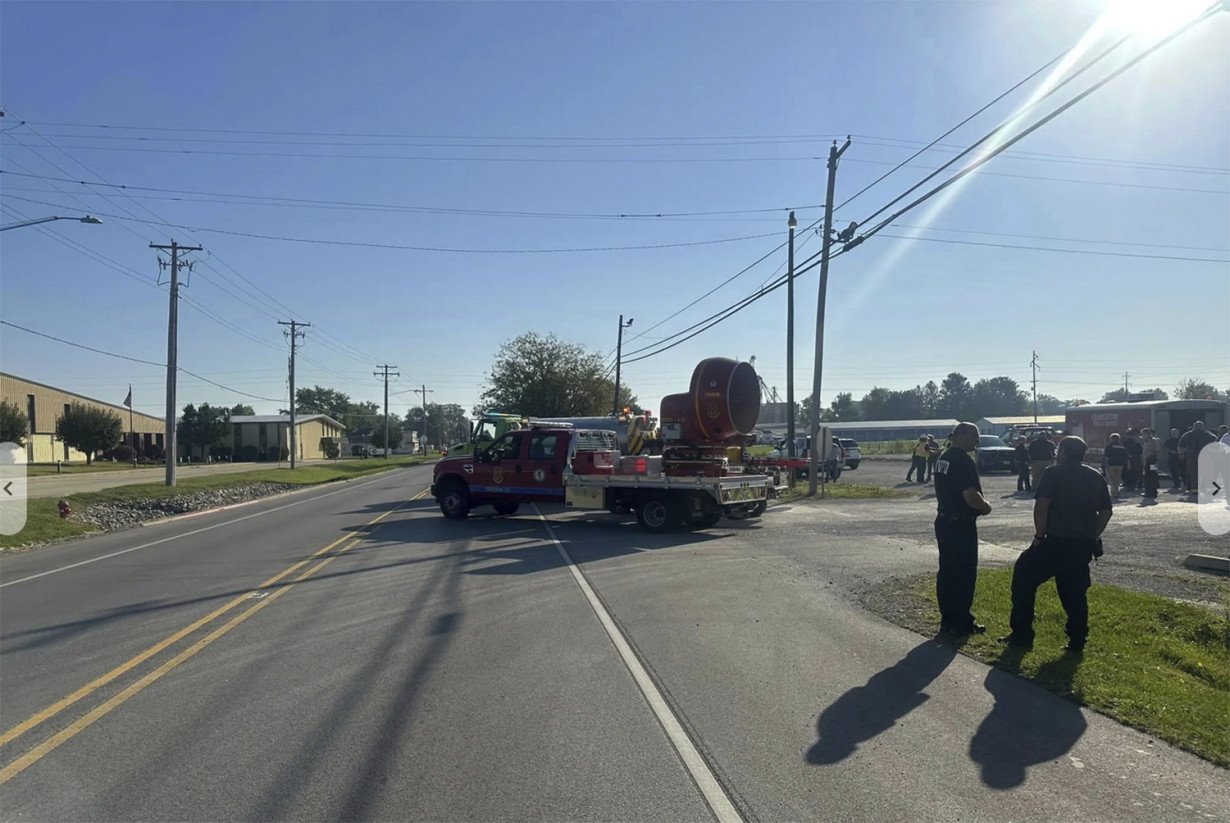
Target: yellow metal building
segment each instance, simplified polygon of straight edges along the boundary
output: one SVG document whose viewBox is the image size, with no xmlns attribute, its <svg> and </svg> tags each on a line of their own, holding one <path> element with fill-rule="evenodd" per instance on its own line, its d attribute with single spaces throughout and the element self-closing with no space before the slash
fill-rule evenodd
<svg viewBox="0 0 1230 823">
<path fill-rule="evenodd" d="M 231 443 L 232 452 L 235 460 L 278 460 L 282 454 L 289 456 L 290 415 L 238 415 L 231 417 L 232 430 Z M 330 441 L 339 445 L 346 426 L 326 415 L 306 415 L 296 417 L 298 460 L 322 459 L 327 457 L 326 444 Z"/>
<path fill-rule="evenodd" d="M 165 420 L 137 412 L 132 412 L 125 406 L 101 401 L 79 394 L 8 374 L 0 372 L 0 398 L 15 405 L 26 414 L 30 432 L 26 443 L 27 463 L 86 462 L 85 454 L 56 439 L 55 434 L 57 422 L 71 404 L 76 403 L 112 412 L 121 420 L 127 441 L 140 451 L 150 448 L 161 452 L 164 446 Z"/>
</svg>

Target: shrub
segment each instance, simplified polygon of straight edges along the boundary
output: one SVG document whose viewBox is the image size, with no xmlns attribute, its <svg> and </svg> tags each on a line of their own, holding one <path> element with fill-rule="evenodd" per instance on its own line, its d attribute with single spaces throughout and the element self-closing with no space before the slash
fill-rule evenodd
<svg viewBox="0 0 1230 823">
<path fill-rule="evenodd" d="M 257 447 L 249 444 L 250 445 L 244 445 L 239 451 L 239 459 L 245 462 L 254 462 L 258 460 L 259 452 Z"/>
<path fill-rule="evenodd" d="M 123 444 L 111 450 L 103 456 L 118 462 L 130 463 L 134 461 L 136 454 L 135 450 L 129 445 Z"/>
<path fill-rule="evenodd" d="M 340 446 L 336 441 L 330 438 L 322 438 L 321 447 L 326 458 L 331 459 L 337 459 L 340 455 Z"/>
</svg>

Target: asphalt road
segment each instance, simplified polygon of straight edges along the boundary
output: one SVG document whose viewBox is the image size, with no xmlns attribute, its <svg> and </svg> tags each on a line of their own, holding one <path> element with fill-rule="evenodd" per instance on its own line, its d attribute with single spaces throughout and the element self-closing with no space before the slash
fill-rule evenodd
<svg viewBox="0 0 1230 823">
<path fill-rule="evenodd" d="M 859 580 L 934 566 L 934 549 L 919 539 L 874 534 L 875 520 L 897 516 L 884 506 L 776 506 L 762 519 L 694 534 L 648 536 L 628 521 L 556 511 L 446 522 L 429 500 L 412 500 L 429 482 L 430 467 L 416 467 L 349 484 L 303 492 L 236 509 L 3 558 L 0 570 L 0 806 L 4 819 L 327 819 L 964 820 L 1230 820 L 1230 785 L 1226 772 L 867 614 L 850 597 Z"/>
</svg>

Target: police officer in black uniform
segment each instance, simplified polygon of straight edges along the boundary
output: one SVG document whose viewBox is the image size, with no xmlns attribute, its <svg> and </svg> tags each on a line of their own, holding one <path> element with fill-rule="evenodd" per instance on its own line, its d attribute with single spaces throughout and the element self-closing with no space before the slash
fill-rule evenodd
<svg viewBox="0 0 1230 823">
<path fill-rule="evenodd" d="M 1068 617 L 1066 629 L 1069 638 L 1068 651 L 1076 653 L 1083 651 L 1088 633 L 1087 589 L 1091 586 L 1089 562 L 1101 553 L 1101 535 L 1112 515 L 1112 504 L 1105 482 L 1097 470 L 1082 463 L 1087 446 L 1080 437 L 1068 436 L 1060 442 L 1058 464 L 1046 469 L 1037 488 L 1034 515 L 1035 535 L 1030 547 L 1015 562 L 1012 584 L 1011 632 L 1003 641 L 1022 647 L 1032 646 L 1035 597 L 1039 586 L 1054 576 L 1059 599 Z"/>
<path fill-rule="evenodd" d="M 991 507 L 983 496 L 976 463 L 971 455 L 979 443 L 979 430 L 973 423 L 963 422 L 954 429 L 951 436 L 951 446 L 940 455 L 935 465 L 935 483 L 938 508 L 935 529 L 939 551 L 939 565 L 936 588 L 941 617 L 941 632 L 959 636 L 986 632 L 986 627 L 977 623 L 971 611 L 975 588 L 978 553 L 976 517 L 990 513 Z"/>
</svg>

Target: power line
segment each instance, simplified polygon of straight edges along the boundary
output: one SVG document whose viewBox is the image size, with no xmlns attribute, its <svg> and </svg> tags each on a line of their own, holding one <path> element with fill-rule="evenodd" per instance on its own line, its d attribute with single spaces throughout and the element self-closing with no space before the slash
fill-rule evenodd
<svg viewBox="0 0 1230 823">
<path fill-rule="evenodd" d="M 983 242 L 909 235 L 882 234 L 889 238 L 962 245 L 1060 253 L 1145 259 L 1230 264 L 1230 259 L 1219 259 L 1135 253 L 1085 249 L 1070 249 L 1012 244 Z"/>
<path fill-rule="evenodd" d="M 141 364 L 166 368 L 166 364 L 128 356 L 78 343 L 44 333 L 4 320 L 0 319 L 0 324 L 76 348 L 85 350 L 111 357 Z M 209 384 L 235 394 L 257 400 L 273 402 L 280 402 L 279 399 L 264 397 L 241 391 L 217 382 L 182 367 L 177 367 L 178 371 Z"/>
<path fill-rule="evenodd" d="M 688 242 L 619 246 L 538 249 L 470 249 L 439 247 L 427 247 L 398 244 L 291 237 L 185 225 L 97 212 L 99 216 L 187 230 L 284 242 L 353 247 L 359 247 L 460 254 L 549 254 L 641 250 L 703 246 L 736 242 L 776 236 L 775 232 Z M 56 204 L 24 197 L 11 197 L 16 200 L 47 206 L 51 208 L 64 208 L 63 204 Z"/>
<path fill-rule="evenodd" d="M 1089 96 L 1140 62 L 1190 29 L 1208 19 L 1220 9 L 1220 3 L 1209 7 L 1200 15 L 1143 51 L 1074 97 L 974 162 L 881 222 L 870 231 L 859 236 L 845 248 L 850 248 L 872 236 L 902 215 L 972 172 Z M 934 173 L 861 222 L 866 223 L 914 190 Z M 996 133 L 992 132 L 983 141 Z"/>
</svg>

